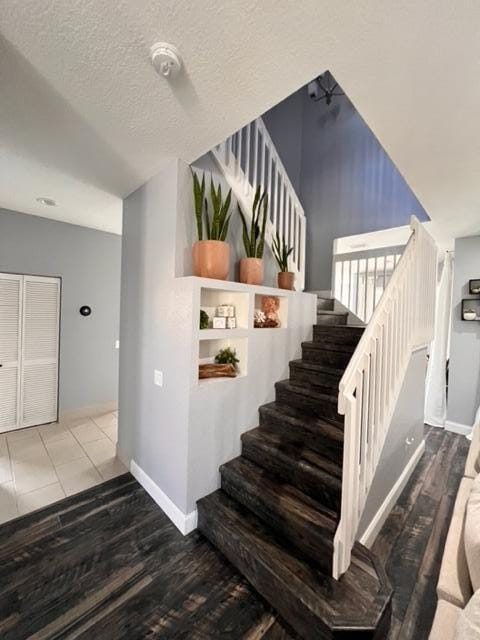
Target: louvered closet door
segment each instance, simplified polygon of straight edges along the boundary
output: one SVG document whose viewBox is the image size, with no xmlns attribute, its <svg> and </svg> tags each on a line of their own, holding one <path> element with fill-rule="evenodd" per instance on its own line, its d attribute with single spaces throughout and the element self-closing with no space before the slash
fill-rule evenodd
<svg viewBox="0 0 480 640">
<path fill-rule="evenodd" d="M 18 428 L 19 424 L 20 389 L 21 328 L 22 283 L 24 278 L 20 276 L 0 273 L 0 433 Z"/>
<path fill-rule="evenodd" d="M 22 426 L 31 426 L 51 422 L 57 420 L 58 368 L 59 319 L 60 301 L 60 279 L 25 276 L 23 287 L 23 352 L 22 375 Z"/>
</svg>

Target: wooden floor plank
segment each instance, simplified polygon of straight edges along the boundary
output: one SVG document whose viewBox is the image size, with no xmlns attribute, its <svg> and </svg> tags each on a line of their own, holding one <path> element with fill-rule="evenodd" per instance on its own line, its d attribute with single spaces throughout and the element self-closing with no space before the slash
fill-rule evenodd
<svg viewBox="0 0 480 640">
<path fill-rule="evenodd" d="M 222 556 L 197 531 L 184 538 L 133 478 L 126 475 L 6 524 L 0 527 L 0 637 L 4 640 L 44 639 L 147 640 L 159 638 L 182 640 L 299 640 Z M 426 429 L 426 451 L 375 542 L 374 549 L 382 560 L 395 589 L 393 618 L 389 640 L 427 640 L 436 604 L 435 590 L 444 543 L 468 448 L 466 438 L 437 429 Z"/>
</svg>

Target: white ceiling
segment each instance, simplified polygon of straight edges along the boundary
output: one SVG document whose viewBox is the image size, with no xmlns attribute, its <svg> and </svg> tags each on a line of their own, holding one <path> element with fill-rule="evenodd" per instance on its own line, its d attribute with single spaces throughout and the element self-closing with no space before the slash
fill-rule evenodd
<svg viewBox="0 0 480 640">
<path fill-rule="evenodd" d="M 480 82 L 480 3 L 448 0 L 360 0 L 353 2 L 266 0 L 193 1 L 177 0 L 44 0 L 5 0 L 0 6 L 0 206 L 119 232 L 121 199 L 158 171 L 165 157 L 176 156 L 191 161 L 245 123 L 262 113 L 327 68 L 331 70 L 405 177 L 434 222 L 431 228 L 444 239 L 480 232 Z M 149 62 L 149 47 L 158 40 L 174 42 L 183 55 L 186 72 L 171 85 L 158 77 Z M 54 211 L 36 204 L 37 196 L 50 196 L 60 203 Z"/>
</svg>

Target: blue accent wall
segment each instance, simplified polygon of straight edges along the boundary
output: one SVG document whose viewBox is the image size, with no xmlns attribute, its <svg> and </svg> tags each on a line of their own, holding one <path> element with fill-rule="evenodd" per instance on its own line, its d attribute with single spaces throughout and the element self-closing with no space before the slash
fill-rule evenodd
<svg viewBox="0 0 480 640">
<path fill-rule="evenodd" d="M 306 287 L 310 290 L 330 289 L 333 240 L 338 237 L 374 231 L 408 224 L 413 213 L 422 221 L 430 220 L 428 215 L 372 131 L 346 96 L 339 97 L 328 107 L 324 101 L 314 103 L 308 96 L 305 87 L 262 116 L 288 172 L 293 171 L 292 182 L 305 209 L 307 220 Z"/>
</svg>

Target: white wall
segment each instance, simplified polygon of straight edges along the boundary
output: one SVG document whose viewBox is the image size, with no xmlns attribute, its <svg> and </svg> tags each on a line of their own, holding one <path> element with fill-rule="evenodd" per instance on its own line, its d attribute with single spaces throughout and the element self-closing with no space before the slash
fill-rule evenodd
<svg viewBox="0 0 480 640">
<path fill-rule="evenodd" d="M 185 517 L 194 510 L 196 500 L 219 486 L 218 466 L 240 452 L 240 434 L 258 424 L 258 406 L 273 399 L 274 382 L 286 376 L 289 360 L 299 356 L 301 341 L 310 336 L 316 315 L 316 298 L 309 294 L 288 292 L 288 327 L 280 330 L 248 330 L 248 373 L 245 378 L 217 381 L 203 385 L 198 385 L 198 333 L 200 288 L 211 282 L 192 277 L 174 277 L 188 262 L 194 220 L 190 169 L 182 163 L 172 160 L 171 165 L 127 198 L 124 203 L 122 272 L 119 451 L 122 458 L 132 460 L 152 482 L 168 514 L 169 500 Z M 164 373 L 164 387 L 153 386 L 153 372 L 156 367 Z M 246 285 L 224 283 L 226 287 L 249 291 Z"/>
<path fill-rule="evenodd" d="M 447 421 L 455 426 L 460 425 L 469 428 L 473 425 L 476 411 L 480 403 L 480 321 L 469 322 L 461 320 L 461 302 L 463 298 L 473 298 L 480 299 L 480 297 L 469 294 L 469 280 L 480 278 L 480 235 L 455 239 L 454 277 L 453 281 L 451 337 Z"/>
</svg>

